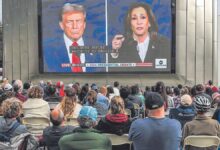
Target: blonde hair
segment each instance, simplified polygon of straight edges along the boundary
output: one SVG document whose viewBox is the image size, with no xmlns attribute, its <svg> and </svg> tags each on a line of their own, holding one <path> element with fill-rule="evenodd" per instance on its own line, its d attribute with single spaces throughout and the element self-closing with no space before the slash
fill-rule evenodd
<svg viewBox="0 0 220 150">
<path fill-rule="evenodd" d="M 123 99 L 119 96 L 115 96 L 111 99 L 109 113 L 112 114 L 126 114 L 125 107 Z"/>
<path fill-rule="evenodd" d="M 65 119 L 69 117 L 74 113 L 77 101 L 77 97 L 75 96 L 67 97 L 69 96 L 64 96 L 61 102 L 61 107 L 60 107 L 62 111 L 64 114 Z"/>
</svg>

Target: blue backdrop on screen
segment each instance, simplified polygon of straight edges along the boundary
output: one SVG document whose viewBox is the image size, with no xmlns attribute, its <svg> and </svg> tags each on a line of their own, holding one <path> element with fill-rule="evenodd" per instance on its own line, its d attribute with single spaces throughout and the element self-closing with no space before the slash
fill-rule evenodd
<svg viewBox="0 0 220 150">
<path fill-rule="evenodd" d="M 150 5 L 156 17 L 157 22 L 159 27 L 159 33 L 165 36 L 170 39 L 171 39 L 172 28 L 171 21 L 171 0 L 126 0 L 126 3 L 125 0 L 108 0 L 108 20 L 109 31 L 108 29 L 109 35 L 109 43 L 111 43 L 111 39 L 113 38 L 115 34 L 122 33 L 123 35 L 124 31 L 124 20 L 128 10 L 131 4 L 136 3 L 134 2 L 146 3 Z"/>
<path fill-rule="evenodd" d="M 158 34 L 164 37 L 171 43 L 172 32 L 171 17 L 171 0 L 41 0 L 41 43 L 43 62 L 43 72 L 70 73 L 72 73 L 72 68 L 67 65 L 71 63 L 67 53 L 66 56 L 62 54 L 67 52 L 64 42 L 63 36 L 64 34 L 59 25 L 59 14 L 61 9 L 65 3 L 70 3 L 79 4 L 84 6 L 86 10 L 86 26 L 84 34 L 83 33 L 84 46 L 107 46 L 111 47 L 113 37 L 117 34 L 125 34 L 125 18 L 127 15 L 128 10 L 131 5 L 136 2 L 141 3 L 147 3 L 151 8 L 156 18 L 156 22 L 158 23 Z M 124 64 L 118 66 L 118 63 L 136 63 L 134 62 L 116 62 L 118 60 L 111 61 L 111 55 L 101 54 L 89 54 L 84 58 L 92 60 L 84 63 L 88 65 L 88 67 L 84 65 L 85 69 L 81 72 L 87 73 L 106 72 L 106 71 L 111 72 L 169 72 L 171 64 L 171 47 L 166 53 L 170 54 L 167 56 L 162 56 L 156 57 L 152 60 L 146 62 L 145 67 L 139 64 L 139 66 L 135 66 L 138 64 Z M 158 68 L 154 66 L 156 66 L 157 62 L 161 63 L 166 63 L 166 67 L 160 66 Z M 106 65 L 106 63 L 113 63 L 110 65 Z M 111 67 L 113 66 L 117 66 L 119 67 Z"/>
</svg>

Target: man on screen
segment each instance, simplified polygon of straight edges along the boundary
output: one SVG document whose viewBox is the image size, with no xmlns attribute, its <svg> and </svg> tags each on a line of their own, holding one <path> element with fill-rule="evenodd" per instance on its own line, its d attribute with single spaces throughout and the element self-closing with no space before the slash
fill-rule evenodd
<svg viewBox="0 0 220 150">
<path fill-rule="evenodd" d="M 104 72 L 105 68 L 92 67 L 88 67 L 82 66 L 82 64 L 89 63 L 104 63 L 105 61 L 105 54 L 99 53 L 80 53 L 73 51 L 70 50 L 71 46 L 73 47 L 89 45 L 87 41 L 83 38 L 83 36 L 86 26 L 86 12 L 83 6 L 82 5 L 67 3 L 62 7 L 62 9 L 60 13 L 60 19 L 59 24 L 60 28 L 63 32 L 63 36 L 58 43 L 56 43 L 58 47 L 56 47 L 52 45 L 50 47 L 50 52 L 47 50 L 45 58 L 45 69 L 49 71 L 50 72 Z M 72 64 L 73 66 L 72 67 L 67 64 Z M 90 44 L 92 40 L 89 39 Z M 50 55 L 47 53 L 51 53 Z"/>
<path fill-rule="evenodd" d="M 141 67 L 127 67 L 125 68 L 127 71 L 131 69 L 133 71 L 140 71 L 153 70 L 155 66 L 156 59 L 161 59 L 167 62 L 171 57 L 169 40 L 162 36 L 158 34 L 158 26 L 154 15 L 149 5 L 144 3 L 135 3 L 130 6 L 127 15 L 125 19 L 126 24 L 125 29 L 125 35 L 117 35 L 113 38 L 112 42 L 112 46 L 114 53 L 110 53 L 110 62 L 121 63 L 147 63 L 149 64 L 148 68 L 144 67 L 140 68 Z M 113 71 L 117 70 L 117 68 L 112 68 Z"/>
</svg>

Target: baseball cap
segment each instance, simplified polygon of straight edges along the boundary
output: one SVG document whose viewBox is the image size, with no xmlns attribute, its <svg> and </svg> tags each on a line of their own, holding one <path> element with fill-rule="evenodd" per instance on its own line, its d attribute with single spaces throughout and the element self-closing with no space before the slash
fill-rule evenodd
<svg viewBox="0 0 220 150">
<path fill-rule="evenodd" d="M 8 83 L 6 84 L 5 85 L 3 89 L 5 90 L 3 91 L 7 91 L 12 90 L 12 85 Z"/>
<path fill-rule="evenodd" d="M 146 108 L 151 110 L 159 108 L 163 106 L 164 105 L 164 101 L 162 97 L 159 93 L 154 92 L 150 92 L 146 94 L 145 97 L 145 106 Z"/>
<path fill-rule="evenodd" d="M 88 117 L 92 119 L 94 121 L 98 120 L 97 119 L 97 110 L 94 108 L 90 106 L 83 106 L 80 111 L 79 116 L 80 117 Z"/>
</svg>

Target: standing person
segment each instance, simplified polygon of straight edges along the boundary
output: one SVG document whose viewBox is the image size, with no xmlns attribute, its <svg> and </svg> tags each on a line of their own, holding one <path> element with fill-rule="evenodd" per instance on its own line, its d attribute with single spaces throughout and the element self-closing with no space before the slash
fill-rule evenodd
<svg viewBox="0 0 220 150">
<path fill-rule="evenodd" d="M 62 137 L 59 142 L 59 146 L 61 150 L 86 150 L 90 149 L 103 150 L 111 150 L 111 141 L 104 135 L 101 134 L 96 130 L 92 128 L 96 125 L 97 116 L 97 112 L 96 109 L 90 106 L 83 106 L 80 112 L 79 116 L 77 120 L 80 126 L 80 127 L 75 129 L 72 134 L 68 135 Z"/>
<path fill-rule="evenodd" d="M 70 47 L 73 46 L 80 46 L 91 45 L 83 37 L 84 32 L 86 28 L 86 12 L 85 8 L 81 5 L 69 3 L 67 3 L 63 5 L 63 6 L 60 13 L 60 19 L 59 24 L 60 28 L 63 32 L 63 34 L 61 38 L 56 41 L 52 41 L 58 43 L 56 44 L 52 44 L 52 43 L 45 45 L 44 62 L 44 68 L 49 72 L 98 72 L 105 71 L 105 67 L 83 67 L 79 66 L 69 67 L 71 66 L 66 67 L 61 64 L 73 64 L 78 65 L 86 63 L 98 63 L 105 62 L 105 54 L 99 53 L 83 53 L 79 54 L 74 52 L 70 53 Z"/>
<path fill-rule="evenodd" d="M 176 120 L 174 119 L 170 119 L 165 117 L 164 105 L 164 101 L 159 93 L 151 92 L 145 96 L 145 104 L 146 110 L 147 108 L 149 112 L 148 114 L 148 118 L 140 119 L 138 119 L 132 123 L 129 133 L 129 140 L 133 141 L 134 147 L 135 150 L 145 150 L 146 148 L 149 150 L 178 150 L 181 139 L 181 127 L 180 123 Z"/>
<path fill-rule="evenodd" d="M 211 119 L 211 118 L 206 116 L 206 114 L 209 110 L 211 107 L 210 96 L 206 95 L 205 95 L 201 93 L 195 96 L 194 99 L 195 108 L 197 112 L 195 119 L 191 121 L 186 123 L 183 129 L 182 145 L 184 140 L 187 136 L 194 135 L 203 135 L 216 136 L 220 137 L 220 126 L 217 120 Z M 198 147 L 187 146 L 186 149 L 189 150 L 198 150 Z M 217 147 L 211 147 L 208 149 L 212 150 L 213 149 Z"/>
<path fill-rule="evenodd" d="M 158 26 L 156 22 L 156 19 L 149 5 L 144 3 L 134 3 L 129 9 L 127 15 L 125 19 L 126 24 L 125 29 L 125 35 L 117 35 L 113 38 L 112 43 L 112 47 L 115 53 L 111 53 L 110 61 L 118 63 L 129 63 L 127 62 L 136 63 L 146 63 L 146 62 L 154 64 L 156 59 L 156 58 L 160 58 L 169 59 L 170 57 L 170 42 L 164 37 L 158 34 Z M 145 71 L 146 69 L 145 67 L 139 68 L 141 67 L 126 67 L 125 70 L 133 69 L 139 71 Z M 155 65 L 153 65 L 148 69 L 153 69 Z M 112 68 L 115 70 L 116 68 Z"/>
</svg>

